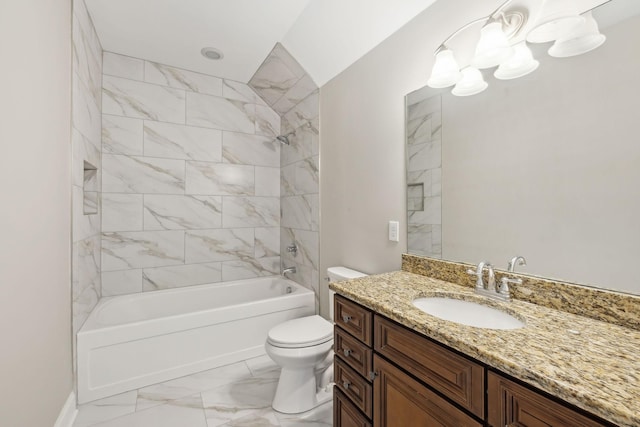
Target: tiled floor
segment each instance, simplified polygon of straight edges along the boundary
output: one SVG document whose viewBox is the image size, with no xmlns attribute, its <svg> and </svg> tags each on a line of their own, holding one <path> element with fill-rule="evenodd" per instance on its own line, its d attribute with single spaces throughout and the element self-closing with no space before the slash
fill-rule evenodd
<svg viewBox="0 0 640 427">
<path fill-rule="evenodd" d="M 332 402 L 327 403 L 309 412 L 295 415 L 286 415 L 275 412 L 270 407 L 275 391 L 280 369 L 266 356 L 261 357 L 218 368 L 96 401 L 80 406 L 74 427 L 225 427 L 238 426 L 265 427 L 269 426 L 284 427 L 304 426 L 309 427 L 326 427 L 332 425 Z"/>
</svg>

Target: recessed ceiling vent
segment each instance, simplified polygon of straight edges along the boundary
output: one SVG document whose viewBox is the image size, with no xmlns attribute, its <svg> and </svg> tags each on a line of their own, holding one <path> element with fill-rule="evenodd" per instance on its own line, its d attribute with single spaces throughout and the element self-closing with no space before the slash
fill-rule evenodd
<svg viewBox="0 0 640 427">
<path fill-rule="evenodd" d="M 219 50 L 212 47 L 205 47 L 201 49 L 201 54 L 206 58 L 212 60 L 219 60 L 223 58 L 224 57 L 223 53 Z"/>
</svg>

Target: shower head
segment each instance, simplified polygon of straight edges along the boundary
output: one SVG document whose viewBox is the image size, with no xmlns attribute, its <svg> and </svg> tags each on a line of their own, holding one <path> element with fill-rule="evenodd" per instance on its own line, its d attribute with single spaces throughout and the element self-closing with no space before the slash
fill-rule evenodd
<svg viewBox="0 0 640 427">
<path fill-rule="evenodd" d="M 293 134 L 296 132 L 290 132 L 290 133 L 283 135 L 277 136 L 276 139 L 281 143 L 286 145 L 290 145 L 289 136 L 295 135 Z"/>
</svg>

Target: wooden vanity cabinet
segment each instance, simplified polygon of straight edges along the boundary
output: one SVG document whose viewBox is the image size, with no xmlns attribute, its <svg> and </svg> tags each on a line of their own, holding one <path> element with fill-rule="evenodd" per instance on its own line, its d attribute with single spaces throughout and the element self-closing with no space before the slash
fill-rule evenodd
<svg viewBox="0 0 640 427">
<path fill-rule="evenodd" d="M 537 392 L 508 379 L 500 374 L 493 372 L 488 372 L 488 417 L 489 425 L 495 427 L 550 427 L 554 426 L 571 427 L 595 427 L 612 426 L 612 424 L 599 422 Z"/>
<path fill-rule="evenodd" d="M 610 427 L 614 425 L 578 410 L 556 399 L 552 399 L 531 387 L 520 384 L 470 358 L 448 348 L 339 295 L 335 297 L 335 364 L 334 427 L 481 427 Z"/>
</svg>

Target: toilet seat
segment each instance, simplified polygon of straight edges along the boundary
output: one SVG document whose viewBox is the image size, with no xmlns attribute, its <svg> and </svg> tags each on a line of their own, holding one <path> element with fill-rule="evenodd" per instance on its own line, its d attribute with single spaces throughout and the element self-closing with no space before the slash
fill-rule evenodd
<svg viewBox="0 0 640 427">
<path fill-rule="evenodd" d="M 315 315 L 306 317 L 293 319 L 282 323 L 271 329 L 268 334 L 267 342 L 275 347 L 288 348 L 299 348 L 315 346 L 329 341 L 333 339 L 333 325 L 319 315 Z"/>
</svg>

